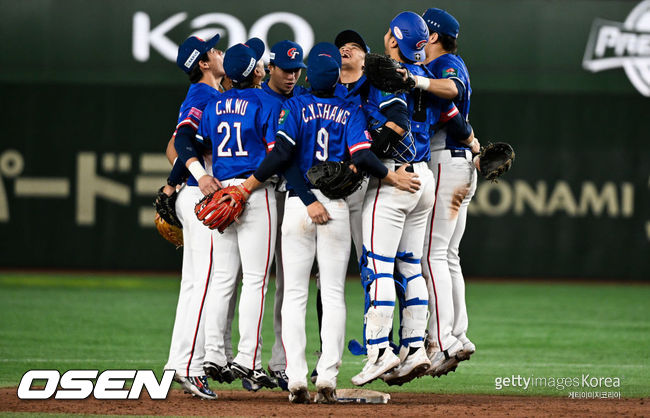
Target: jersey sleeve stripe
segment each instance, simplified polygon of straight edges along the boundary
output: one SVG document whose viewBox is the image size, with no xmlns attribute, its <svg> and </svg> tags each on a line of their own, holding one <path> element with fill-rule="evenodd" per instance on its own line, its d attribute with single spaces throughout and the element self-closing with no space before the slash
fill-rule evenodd
<svg viewBox="0 0 650 418">
<path fill-rule="evenodd" d="M 198 130 L 198 125 L 196 122 L 189 118 L 186 118 L 177 125 L 176 129 L 177 129 L 182 126 L 187 125 L 189 125 Z"/>
<path fill-rule="evenodd" d="M 294 147 L 296 145 L 295 141 L 287 134 L 286 133 L 282 131 L 278 131 L 277 134 L 281 136 L 291 143 Z"/>
<path fill-rule="evenodd" d="M 379 105 L 380 110 L 381 109 L 392 104 L 396 102 L 402 103 L 405 106 L 407 106 L 406 102 L 400 98 L 399 97 L 395 97 L 391 99 L 384 102 Z"/>
<path fill-rule="evenodd" d="M 448 111 L 444 112 L 441 113 L 440 117 L 440 121 L 444 123 L 448 121 L 460 113 L 457 107 L 454 106 L 453 108 Z"/>
<path fill-rule="evenodd" d="M 268 151 L 270 151 L 274 148 L 275 144 L 275 141 L 274 141 L 267 143 L 267 147 Z"/>
<path fill-rule="evenodd" d="M 365 142 L 366 141 L 356 144 L 349 149 L 351 155 L 358 151 L 363 149 L 367 149 L 371 147 L 371 145 L 369 142 Z"/>
</svg>

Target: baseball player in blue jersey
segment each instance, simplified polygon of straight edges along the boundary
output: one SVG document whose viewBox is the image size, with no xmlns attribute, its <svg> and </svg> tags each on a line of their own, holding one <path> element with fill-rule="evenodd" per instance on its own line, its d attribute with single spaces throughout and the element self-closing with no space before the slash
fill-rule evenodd
<svg viewBox="0 0 650 418">
<path fill-rule="evenodd" d="M 433 364 L 427 373 L 437 377 L 454 369 L 459 361 L 466 360 L 475 352 L 476 347 L 467 337 L 468 320 L 465 299 L 465 286 L 459 258 L 459 245 L 465 229 L 468 206 L 475 192 L 477 183 L 477 173 L 472 160 L 472 153 L 468 145 L 456 140 L 443 127 L 431 139 L 431 157 L 430 166 L 436 180 L 436 199 L 427 229 L 423 267 L 430 293 L 429 347 L 427 351 Z M 424 13 L 423 17 L 431 33 L 426 49 L 427 55 L 426 66 L 437 79 L 421 80 L 427 91 L 454 102 L 463 118 L 467 120 L 469 115 L 471 88 L 468 70 L 460 56 L 456 55 L 459 26 L 458 21 L 444 10 L 431 8 Z M 473 145 L 475 153 L 480 147 L 476 141 Z"/>
<path fill-rule="evenodd" d="M 269 79 L 262 84 L 262 89 L 280 103 L 284 103 L 288 99 L 305 93 L 307 89 L 296 84 L 301 75 L 302 70 L 306 68 L 303 62 L 304 58 L 302 47 L 298 44 L 289 40 L 283 40 L 272 46 L 270 52 L 270 61 L 268 65 L 269 73 Z M 284 275 L 282 265 L 281 238 L 280 232 L 284 213 L 284 207 L 286 196 L 286 189 L 282 182 L 276 189 L 277 215 L 278 219 L 277 226 L 278 231 L 275 251 L 276 277 L 275 281 L 276 285 L 274 304 L 274 326 L 275 340 L 268 366 L 269 372 L 275 378 L 282 389 L 288 390 L 288 379 L 285 373 L 286 361 L 282 339 L 282 318 L 281 314 L 284 289 Z"/>
<path fill-rule="evenodd" d="M 211 363 L 220 371 L 228 365 L 224 347 L 224 335 L 226 330 L 228 303 L 234 291 L 238 272 L 241 266 L 243 279 L 239 307 L 239 325 L 240 337 L 237 353 L 230 369 L 242 379 L 249 379 L 255 384 L 270 388 L 276 387 L 276 382 L 262 369 L 261 354 L 261 333 L 264 304 L 276 237 L 276 204 L 273 184 L 268 183 L 250 196 L 246 210 L 240 218 L 240 223 L 227 228 L 223 234 L 212 232 L 211 238 L 212 250 L 210 254 L 212 265 L 209 293 L 212 303 L 207 306 L 205 330 L 206 348 L 205 361 Z M 225 74 L 233 81 L 233 88 L 221 95 L 206 106 L 196 137 L 197 141 L 212 148 L 212 173 L 225 186 L 241 184 L 256 169 L 267 153 L 270 140 L 274 138 L 279 104 L 261 89 L 253 88 L 264 76 L 263 64 L 260 60 L 264 51 L 264 43 L 256 37 L 243 44 L 235 45 L 227 50 L 224 59 Z"/>
<path fill-rule="evenodd" d="M 426 94 L 406 94 L 410 129 L 404 137 L 401 152 L 394 152 L 391 159 L 385 159 L 384 163 L 391 168 L 411 162 L 411 168 L 423 182 L 420 191 L 414 195 L 402 194 L 371 180 L 363 207 L 363 220 L 364 254 L 361 265 L 362 277 L 367 293 L 366 327 L 365 332 L 368 360 L 362 371 L 351 379 L 354 384 L 363 385 L 381 376 L 388 384 L 402 384 L 425 373 L 430 365 L 424 346 L 424 337 L 427 324 L 428 293 L 425 280 L 422 276 L 420 263 L 427 220 L 433 206 L 435 181 L 427 162 L 430 158 L 429 136 L 431 128 L 439 123 L 454 123 L 454 133 L 467 137 L 466 126 L 456 127 L 459 122 L 458 111 L 452 103 L 443 103 Z M 384 38 L 385 53 L 404 64 L 412 74 L 425 76 L 429 73 L 422 67 L 414 64 L 425 59 L 424 48 L 428 40 L 428 28 L 420 16 L 411 12 L 403 12 L 393 19 Z M 396 294 L 402 299 L 399 358 L 389 348 L 388 334 L 391 328 Z M 400 100 L 400 96 L 392 98 L 386 95 L 377 101 L 378 107 L 382 108 L 382 100 Z"/>
<path fill-rule="evenodd" d="M 420 185 L 415 175 L 406 171 L 406 166 L 397 172 L 387 169 L 369 150 L 371 146 L 364 116 L 357 104 L 334 95 L 340 71 L 338 52 L 334 45 L 323 43 L 313 46 L 306 77 L 312 88 L 311 93 L 295 97 L 284 103 L 273 150 L 254 174 L 242 186 L 251 191 L 272 174 L 289 166 L 285 173 L 290 191 L 286 203 L 282 230 L 285 280 L 285 292 L 282 311 L 283 319 L 283 339 L 287 360 L 286 373 L 289 379 L 290 402 L 308 403 L 305 320 L 310 271 L 315 257 L 319 262 L 320 278 L 323 303 L 322 353 L 317 366 L 318 373 L 316 402 L 330 403 L 336 400 L 335 392 L 337 377 L 343 351 L 346 315 L 344 288 L 350 245 L 349 209 L 345 199 L 329 199 L 316 189 L 309 189 L 305 174 L 309 168 L 323 161 L 344 161 L 351 157 L 355 165 L 401 190 L 415 192 Z M 297 176 L 289 171 L 297 167 Z"/>
<path fill-rule="evenodd" d="M 175 369 L 175 380 L 179 382 L 185 390 L 196 396 L 208 399 L 216 399 L 216 394 L 210 390 L 203 368 L 204 344 L 205 303 L 210 270 L 209 258 L 210 244 L 210 233 L 194 215 L 194 205 L 196 200 L 203 196 L 197 178 L 206 190 L 215 189 L 219 184 L 210 176 L 204 176 L 203 157 L 197 153 L 191 143 L 201 119 L 202 113 L 208 102 L 219 95 L 217 88 L 224 74 L 222 53 L 214 48 L 219 39 L 218 35 L 205 42 L 196 37 L 190 37 L 180 45 L 177 57 L 177 65 L 190 76 L 191 85 L 186 97 L 180 108 L 178 122 L 173 136 L 174 142 L 181 150 L 169 181 L 169 185 L 175 193 L 175 186 L 183 181 L 178 178 L 173 178 L 177 168 L 192 164 L 193 174 L 187 181 L 187 185 L 180 190 L 176 205 L 177 214 L 183 226 L 184 240 L 182 278 L 168 361 L 164 369 Z M 190 146 L 191 152 L 184 148 Z M 202 169 L 196 170 L 197 165 Z"/>
</svg>

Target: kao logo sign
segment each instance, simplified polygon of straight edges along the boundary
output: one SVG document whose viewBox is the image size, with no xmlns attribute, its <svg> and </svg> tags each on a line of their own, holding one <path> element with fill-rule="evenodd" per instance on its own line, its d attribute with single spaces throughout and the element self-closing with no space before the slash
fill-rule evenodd
<svg viewBox="0 0 650 418">
<path fill-rule="evenodd" d="M 189 31 L 183 39 L 176 39 L 177 43 L 171 40 L 168 36 L 169 32 L 175 29 L 189 18 L 186 12 L 177 13 L 158 22 L 153 22 L 150 16 L 146 12 L 138 11 L 133 16 L 133 27 L 132 50 L 133 57 L 140 62 L 145 62 L 149 60 L 152 49 L 156 51 L 170 61 L 175 62 L 179 45 L 186 37 L 195 36 L 204 39 L 209 39 L 218 33 L 223 37 L 227 35 L 229 43 L 228 47 L 244 42 L 249 38 L 258 37 L 269 47 L 267 39 L 270 29 L 276 25 L 287 25 L 294 33 L 294 41 L 303 47 L 306 55 L 314 44 L 314 34 L 311 25 L 303 18 L 293 13 L 285 12 L 274 12 L 261 17 L 251 25 L 249 31 L 237 17 L 223 13 L 210 13 L 197 16 L 189 21 Z M 268 47 L 263 57 L 264 61 L 269 61 Z M 227 47 L 219 42 L 218 47 L 224 51 Z"/>
<path fill-rule="evenodd" d="M 650 0 L 645 0 L 640 3 L 632 10 L 623 23 L 609 21 L 598 18 L 594 21 L 583 60 L 583 68 L 592 72 L 614 69 L 622 67 L 632 84 L 642 95 L 650 97 Z"/>
<path fill-rule="evenodd" d="M 158 382 L 154 372 L 150 370 L 106 370 L 100 374 L 98 370 L 70 370 L 61 375 L 58 370 L 30 370 L 23 375 L 17 391 L 18 398 L 25 400 L 30 399 L 50 399 L 53 395 L 55 399 L 85 399 L 92 395 L 97 399 L 139 399 L 143 388 L 146 388 L 151 399 L 166 399 L 171 386 L 174 375 L 174 370 L 165 370 L 162 379 Z M 132 385 L 130 389 L 125 389 L 126 380 L 132 380 Z M 44 388 L 33 387 L 35 380 L 39 386 L 44 382 Z"/>
</svg>

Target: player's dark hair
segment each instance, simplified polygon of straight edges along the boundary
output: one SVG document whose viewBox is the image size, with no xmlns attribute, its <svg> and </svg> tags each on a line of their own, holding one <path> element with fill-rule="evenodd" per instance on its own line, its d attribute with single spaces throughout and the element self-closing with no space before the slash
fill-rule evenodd
<svg viewBox="0 0 650 418">
<path fill-rule="evenodd" d="M 397 49 L 401 61 L 405 63 L 414 64 L 415 62 L 409 59 L 404 56 L 399 48 Z"/>
<path fill-rule="evenodd" d="M 315 96 L 321 98 L 327 98 L 334 97 L 335 86 L 334 88 L 326 90 L 313 90 L 311 93 Z"/>
<path fill-rule="evenodd" d="M 254 86 L 253 82 L 254 82 L 255 73 L 254 69 L 246 78 L 238 82 L 233 81 L 233 88 L 240 89 L 244 89 L 249 88 Z"/>
<path fill-rule="evenodd" d="M 456 53 L 458 48 L 457 43 L 457 39 L 452 37 L 448 35 L 440 34 L 440 32 L 438 38 L 444 50 L 451 53 Z"/>
<path fill-rule="evenodd" d="M 209 62 L 209 58 L 207 52 L 203 54 L 202 54 L 197 61 L 196 65 L 194 66 L 188 75 L 189 79 L 192 84 L 194 84 L 200 81 L 203 76 L 203 71 L 202 73 L 199 63 L 199 61 Z"/>
</svg>

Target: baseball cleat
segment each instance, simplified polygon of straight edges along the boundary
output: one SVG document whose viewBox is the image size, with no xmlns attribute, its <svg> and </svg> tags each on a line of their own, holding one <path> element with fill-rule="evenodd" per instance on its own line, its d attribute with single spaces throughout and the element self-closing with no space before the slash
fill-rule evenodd
<svg viewBox="0 0 650 418">
<path fill-rule="evenodd" d="M 242 387 L 247 390 L 251 392 L 255 392 L 261 389 L 263 387 L 262 386 L 254 382 L 250 379 L 246 378 L 241 379 L 242 383 Z"/>
<path fill-rule="evenodd" d="M 400 359 L 393 352 L 390 348 L 386 348 L 381 356 L 377 358 L 379 352 L 372 354 L 369 352 L 366 364 L 360 373 L 351 378 L 351 382 L 357 386 L 362 386 L 373 381 L 385 373 L 400 365 Z"/>
<path fill-rule="evenodd" d="M 263 368 L 261 368 L 254 370 L 249 369 L 237 363 L 233 362 L 231 366 L 231 369 L 234 373 L 236 375 L 242 379 L 242 380 L 246 378 L 250 380 L 260 386 L 272 389 L 278 387 L 277 382 L 273 378 L 269 376 Z"/>
<path fill-rule="evenodd" d="M 432 353 L 428 353 L 431 365 L 425 374 L 437 377 L 446 374 L 450 371 L 455 370 L 458 364 L 458 359 L 456 356 L 463 346 L 460 341 L 456 341 L 451 347 L 443 351 L 436 351 Z"/>
<path fill-rule="evenodd" d="M 476 350 L 476 346 L 470 341 L 468 340 L 463 343 L 463 347 L 462 348 L 456 355 L 457 359 L 460 361 L 469 360 L 471 355 L 475 353 Z"/>
<path fill-rule="evenodd" d="M 234 374 L 227 363 L 225 366 L 220 366 L 212 362 L 204 362 L 203 369 L 207 376 L 220 383 L 232 383 L 236 378 Z"/>
<path fill-rule="evenodd" d="M 329 404 L 333 404 L 338 402 L 335 388 L 327 386 L 317 387 L 317 393 L 314 398 L 314 403 Z"/>
<path fill-rule="evenodd" d="M 288 391 L 288 377 L 285 372 L 284 370 L 278 370 L 276 371 L 269 368 L 268 371 L 271 376 L 277 381 L 277 385 L 284 391 Z"/>
<path fill-rule="evenodd" d="M 424 375 L 430 367 L 431 363 L 427 355 L 424 347 L 420 347 L 414 353 L 407 355 L 403 361 L 393 370 L 383 375 L 382 378 L 388 385 L 401 385 Z M 407 353 L 408 353 L 409 348 L 405 348 Z"/>
<path fill-rule="evenodd" d="M 305 386 L 301 386 L 290 391 L 288 398 L 291 403 L 300 404 L 310 404 L 310 396 L 308 391 Z"/>
<path fill-rule="evenodd" d="M 187 386 L 183 385 L 185 392 L 204 399 L 212 400 L 217 399 L 217 395 L 210 389 L 208 383 L 207 376 L 191 376 L 185 378 L 187 382 Z"/>
</svg>

